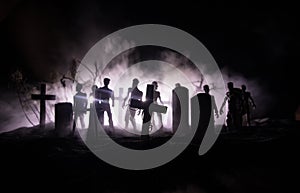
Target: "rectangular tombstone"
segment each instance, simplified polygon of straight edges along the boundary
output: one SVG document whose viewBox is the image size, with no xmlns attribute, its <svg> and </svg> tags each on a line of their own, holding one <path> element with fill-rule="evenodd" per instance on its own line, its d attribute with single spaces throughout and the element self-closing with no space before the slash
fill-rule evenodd
<svg viewBox="0 0 300 193">
<path fill-rule="evenodd" d="M 59 103 L 55 104 L 55 131 L 58 136 L 66 136 L 70 134 L 71 134 L 73 126 L 73 112 L 72 103 L 67 103 Z"/>
<path fill-rule="evenodd" d="M 214 124 L 214 117 L 212 113 L 212 111 L 211 96 L 207 94 L 203 93 L 199 93 L 191 99 L 191 125 L 192 129 L 196 129 L 197 130 L 194 138 L 194 142 L 198 144 L 199 143 L 201 143 L 204 136 L 207 130 L 209 124 Z"/>
</svg>

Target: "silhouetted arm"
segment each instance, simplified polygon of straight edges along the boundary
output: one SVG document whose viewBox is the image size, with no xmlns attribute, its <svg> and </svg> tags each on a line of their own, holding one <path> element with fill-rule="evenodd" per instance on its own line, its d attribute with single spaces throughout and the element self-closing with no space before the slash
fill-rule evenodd
<svg viewBox="0 0 300 193">
<path fill-rule="evenodd" d="M 211 96 L 212 106 L 214 113 L 215 111 L 215 115 L 218 119 L 219 115 L 218 110 L 216 104 L 214 96 Z"/>
<path fill-rule="evenodd" d="M 160 96 L 158 97 L 162 105 L 163 104 L 164 104 Z"/>
<path fill-rule="evenodd" d="M 256 107 L 255 103 L 250 93 L 249 94 L 249 98 L 251 102 L 253 108 L 257 108 Z"/>
<path fill-rule="evenodd" d="M 220 109 L 220 115 L 224 114 L 223 113 L 223 109 L 228 99 L 227 95 L 226 97 L 225 97 Z"/>
<path fill-rule="evenodd" d="M 115 100 L 114 94 L 113 90 L 111 95 L 112 103 L 112 107 L 114 107 L 114 106 L 115 102 L 114 104 Z"/>
<path fill-rule="evenodd" d="M 128 89 L 127 96 L 124 98 L 122 108 L 124 108 L 126 102 L 130 94 L 131 90 L 132 89 Z"/>
<path fill-rule="evenodd" d="M 158 95 L 158 99 L 160 100 L 161 104 L 164 104 L 162 101 L 160 93 Z"/>
</svg>

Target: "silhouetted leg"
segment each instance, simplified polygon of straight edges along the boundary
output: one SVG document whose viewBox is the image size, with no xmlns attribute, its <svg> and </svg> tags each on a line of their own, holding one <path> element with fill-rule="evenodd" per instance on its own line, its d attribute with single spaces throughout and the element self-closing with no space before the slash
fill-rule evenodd
<svg viewBox="0 0 300 193">
<path fill-rule="evenodd" d="M 240 129 L 242 126 L 242 117 L 241 113 L 235 111 L 231 113 L 231 116 L 234 130 L 235 129 Z"/>
<path fill-rule="evenodd" d="M 75 113 L 73 123 L 73 127 L 72 131 L 74 134 L 76 127 L 78 117 L 77 113 Z"/>
<path fill-rule="evenodd" d="M 154 114 L 153 116 L 152 114 L 151 119 L 150 132 L 154 127 L 156 129 L 157 128 L 156 125 L 154 117 Z"/>
<path fill-rule="evenodd" d="M 128 106 L 125 113 L 125 129 L 128 129 L 128 127 L 130 116 L 130 110 Z"/>
<path fill-rule="evenodd" d="M 107 113 L 109 120 L 109 127 L 112 129 L 114 129 L 113 123 L 111 110 L 110 107 L 107 109 Z"/>
<path fill-rule="evenodd" d="M 233 125 L 232 113 L 229 111 L 227 114 L 226 124 L 227 126 L 227 130 L 232 129 Z"/>
<path fill-rule="evenodd" d="M 158 119 L 159 125 L 160 123 L 160 128 L 163 128 L 162 115 L 161 113 L 157 113 Z"/>
<path fill-rule="evenodd" d="M 130 119 L 131 122 L 133 127 L 134 131 L 137 131 L 136 127 L 135 116 L 136 110 L 129 109 Z"/>
<path fill-rule="evenodd" d="M 79 115 L 79 117 L 81 124 L 82 129 L 85 129 L 84 114 L 80 114 L 82 115 Z"/>
<path fill-rule="evenodd" d="M 97 130 L 99 129 L 99 116 L 97 111 L 96 110 L 94 105 L 92 104 L 90 104 L 89 124 L 88 125 L 87 136 L 86 141 L 87 139 L 87 143 L 92 144 L 96 142 L 98 138 L 99 134 L 98 132 L 103 133 L 101 132 L 105 132 L 101 130 Z"/>
<path fill-rule="evenodd" d="M 102 106 L 100 104 L 96 103 L 95 105 L 96 111 L 97 116 L 101 126 L 105 125 L 104 124 L 104 110 Z"/>
<path fill-rule="evenodd" d="M 137 131 L 135 119 L 134 117 L 130 117 L 130 120 L 132 124 L 134 132 L 135 131 Z"/>
<path fill-rule="evenodd" d="M 237 118 L 236 116 L 237 120 L 236 119 L 237 122 L 237 128 L 240 128 L 238 129 L 242 128 L 242 113 L 239 112 L 236 114 Z"/>
<path fill-rule="evenodd" d="M 247 120 L 248 126 L 251 126 L 250 117 L 250 112 L 248 108 L 247 113 Z"/>
<path fill-rule="evenodd" d="M 102 110 L 100 111 L 99 112 L 99 121 L 102 126 L 104 125 L 104 111 Z"/>
<path fill-rule="evenodd" d="M 238 119 L 237 121 L 237 113 L 236 112 L 232 112 L 231 114 L 232 126 L 233 129 L 237 129 L 238 124 L 237 123 Z"/>
</svg>

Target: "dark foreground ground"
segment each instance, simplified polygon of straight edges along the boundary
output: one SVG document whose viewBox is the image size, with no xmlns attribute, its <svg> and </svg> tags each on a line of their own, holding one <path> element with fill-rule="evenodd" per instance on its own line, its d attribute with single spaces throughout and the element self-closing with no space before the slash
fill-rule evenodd
<svg viewBox="0 0 300 193">
<path fill-rule="evenodd" d="M 299 153 L 300 141 L 300 131 L 299 122 L 287 125 L 278 124 L 261 127 L 248 128 L 238 132 L 223 132 L 211 150 L 202 157 L 197 154 L 198 147 L 195 143 L 188 147 L 185 152 L 169 163 L 158 168 L 144 171 L 132 171 L 116 168 L 100 160 L 86 148 L 79 137 L 56 137 L 53 133 L 50 125 L 44 132 L 39 128 L 24 128 L 0 135 L 1 169 L 0 173 L 1 179 L 1 190 L 9 189 L 3 192 L 21 191 L 48 192 L 94 192 L 117 193 L 147 192 L 178 193 L 208 193 L 212 192 L 223 193 L 260 193 L 299 192 L 300 179 L 299 175 L 300 163 Z M 139 142 L 132 138 L 119 137 L 115 140 L 128 144 L 134 144 Z M 156 143 L 162 139 L 158 137 L 151 142 Z"/>
</svg>

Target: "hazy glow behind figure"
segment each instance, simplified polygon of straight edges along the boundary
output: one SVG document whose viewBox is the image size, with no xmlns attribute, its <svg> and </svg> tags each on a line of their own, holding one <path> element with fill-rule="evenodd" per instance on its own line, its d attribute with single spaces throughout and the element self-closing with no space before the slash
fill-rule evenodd
<svg viewBox="0 0 300 193">
<path fill-rule="evenodd" d="M 151 73 L 151 77 L 147 76 L 148 71 L 142 71 L 141 65 L 143 64 L 139 63 L 127 68 L 127 64 L 122 65 L 118 65 L 109 72 L 108 70 L 104 72 L 103 77 L 106 76 L 111 78 L 110 88 L 114 90 L 115 96 L 119 96 L 119 87 L 124 89 L 122 98 L 124 98 L 127 93 L 127 89 L 131 86 L 133 78 L 139 78 L 140 82 L 139 89 L 145 93 L 147 84 L 151 84 L 152 80 L 157 80 L 159 83 L 158 91 L 161 91 L 161 97 L 163 101 L 171 101 L 172 95 L 171 91 L 177 82 L 189 89 L 189 93 L 190 99 L 193 95 L 196 87 L 190 82 L 200 80 L 200 77 L 198 73 L 194 72 L 190 69 L 176 69 L 173 64 L 171 64 L 159 61 L 159 64 L 156 60 L 155 62 L 147 61 L 146 66 L 156 68 L 162 69 L 160 75 L 156 77 Z M 65 89 L 59 82 L 54 84 L 47 84 L 47 93 L 56 95 L 56 101 L 47 101 L 46 106 L 46 110 L 47 114 L 46 119 L 46 123 L 54 122 L 54 107 L 55 103 L 64 102 L 71 102 L 73 105 L 73 96 L 76 92 L 75 87 L 70 83 Z M 227 70 L 225 69 L 223 74 L 225 82 L 231 81 L 235 82 L 235 86 L 240 87 L 241 84 L 247 83 L 248 90 L 252 91 L 253 97 L 260 108 L 264 108 L 262 101 L 261 96 L 262 91 L 257 82 L 258 81 L 248 80 L 240 75 L 235 75 L 227 78 Z M 114 108 L 112 108 L 113 118 L 117 125 L 122 127 L 124 124 L 125 109 L 122 109 L 116 99 Z M 216 103 L 219 110 L 225 96 L 219 92 L 218 88 L 213 89 L 213 85 L 209 85 L 211 89 L 210 94 L 215 96 Z M 170 113 L 172 106 L 169 104 L 165 104 L 168 108 L 167 114 L 163 114 L 163 122 L 167 129 L 171 128 L 172 117 Z M 10 129 L 14 129 L 20 126 L 31 126 L 27 120 L 23 119 L 20 123 L 9 124 Z M 212 83 L 216 75 L 212 74 L 213 75 L 204 75 L 204 80 L 203 85 L 207 83 L 209 78 Z M 91 88 L 90 84 L 84 85 L 83 91 L 89 96 L 91 92 Z M 37 126 L 39 122 L 33 113 L 28 112 L 32 120 Z M 139 125 L 138 130 L 140 125 L 142 123 L 141 116 L 137 116 L 136 120 Z M 89 110 L 85 116 L 86 127 L 88 126 Z M 120 110 L 122 115 L 122 120 L 118 120 L 118 114 Z M 216 124 L 224 124 L 219 119 L 215 119 Z M 183 61 L 177 61 L 171 58 L 170 60 L 175 64 Z M 105 125 L 108 125 L 107 116 L 105 113 Z M 32 101 L 35 105 L 39 106 L 39 101 Z M 97 87 L 101 86 L 100 82 L 96 82 Z M 86 78 L 90 78 L 90 74 L 85 74 Z M 37 94 L 40 92 L 37 90 L 32 94 Z M 226 112 L 224 108 L 225 113 L 220 116 L 225 116 Z M 90 97 L 89 104 L 92 100 Z M 168 55 L 168 57 L 172 57 L 172 55 Z M 164 76 L 160 76 L 164 73 Z"/>
<path fill-rule="evenodd" d="M 172 107 L 171 103 L 172 95 L 172 89 L 174 89 L 176 83 L 180 83 L 183 86 L 188 88 L 190 98 L 192 97 L 195 91 L 195 87 L 191 82 L 200 79 L 199 73 L 194 72 L 189 69 L 182 70 L 175 67 L 175 65 L 160 61 L 154 61 L 150 60 L 135 64 L 125 68 L 120 68 L 120 64 L 115 70 L 114 68 L 109 71 L 105 70 L 101 77 L 110 77 L 111 79 L 110 88 L 115 91 L 115 96 L 119 96 L 119 88 L 123 88 L 123 99 L 127 95 L 127 89 L 131 86 L 133 78 L 138 78 L 140 81 L 138 88 L 143 92 L 143 96 L 145 97 L 147 84 L 151 84 L 152 81 L 158 81 L 159 85 L 158 90 L 161 95 L 162 101 L 167 102 L 164 105 L 168 107 L 167 113 L 162 115 L 164 127 L 169 130 L 171 130 L 172 125 Z M 60 85 L 60 82 L 55 84 L 47 84 L 47 93 L 56 95 L 57 97 L 56 101 L 48 101 L 46 105 L 46 110 L 47 114 L 45 123 L 54 122 L 54 107 L 55 103 L 64 102 L 71 102 L 73 105 L 73 97 L 76 93 L 74 85 L 70 84 L 65 88 Z M 117 127 L 124 128 L 125 122 L 125 116 L 126 108 L 122 108 L 123 101 L 115 100 L 115 107 L 112 107 L 113 119 Z M 224 96 L 219 93 L 217 89 L 210 91 L 210 94 L 214 95 L 216 99 L 218 109 L 222 103 Z M 91 92 L 90 84 L 86 84 L 83 86 L 83 90 L 89 97 L 89 104 L 94 100 L 92 96 L 90 96 Z M 142 120 L 142 115 L 136 115 L 137 130 L 141 130 Z M 84 118 L 86 126 L 88 126 L 89 120 L 89 112 L 88 110 Z M 141 69 L 160 69 L 159 73 L 155 75 L 151 71 L 143 70 Z M 204 75 L 205 83 L 207 79 L 214 79 L 213 75 Z M 105 120 L 104 125 L 108 125 L 108 118 L 105 113 Z M 91 75 L 85 74 L 83 80 L 89 79 Z M 217 118 L 216 120 L 216 124 L 222 124 Z M 95 83 L 99 88 L 101 81 Z M 154 114 L 154 119 L 157 119 L 156 114 Z M 25 120 L 23 125 L 28 125 Z M 117 116 L 121 113 L 121 119 Z M 131 127 L 131 123 L 129 123 L 129 130 Z M 157 130 L 152 130 L 151 133 L 155 132 Z M 36 124 L 38 124 L 38 120 L 37 118 Z M 38 102 L 34 101 L 35 104 L 36 102 L 38 106 Z"/>
<path fill-rule="evenodd" d="M 172 89 L 174 89 L 176 83 L 180 83 L 183 86 L 188 88 L 190 98 L 192 97 L 195 91 L 195 87 L 192 82 L 201 78 L 197 73 L 190 70 L 182 70 L 175 67 L 175 65 L 160 61 L 150 60 L 131 65 L 130 67 L 120 68 L 120 64 L 116 69 L 113 68 L 109 70 L 104 69 L 103 73 L 100 77 L 109 77 L 111 80 L 110 87 L 115 93 L 115 97 L 119 97 L 119 88 L 123 88 L 123 93 L 122 98 L 125 98 L 129 87 L 131 87 L 133 78 L 138 78 L 140 82 L 138 87 L 143 93 L 143 100 L 145 100 L 146 90 L 146 86 L 154 81 L 158 81 L 158 91 L 160 92 L 162 100 L 168 108 L 167 113 L 162 115 L 164 128 L 171 131 L 172 125 Z M 122 109 L 123 100 L 115 100 L 115 105 L 112 109 L 113 120 L 116 126 L 123 129 L 125 126 L 125 117 L 126 107 Z M 217 90 L 211 90 L 210 93 L 215 96 L 218 108 L 221 104 L 224 96 L 218 93 Z M 138 132 L 140 131 L 142 126 L 142 114 L 136 114 L 135 120 L 136 120 Z M 88 85 L 84 85 L 84 91 L 91 93 L 91 89 Z M 89 110 L 85 116 L 86 125 L 88 125 Z M 104 125 L 108 125 L 108 118 L 105 113 L 105 118 Z M 154 74 L 150 69 L 159 69 L 158 73 Z M 204 76 L 205 80 L 215 78 L 212 76 Z M 128 130 L 130 133 L 132 126 L 130 122 Z M 154 112 L 154 118 L 157 124 L 157 117 Z M 223 124 L 220 122 L 216 119 L 216 124 Z M 90 104 L 93 100 L 90 96 L 89 102 Z M 97 85 L 100 87 L 101 80 Z M 88 77 L 81 78 L 87 80 Z M 150 133 L 157 131 L 153 130 Z"/>
<path fill-rule="evenodd" d="M 101 88 L 102 80 L 103 78 L 107 77 L 111 78 L 110 87 L 115 92 L 115 96 L 119 96 L 119 88 L 123 88 L 123 98 L 126 96 L 128 87 L 131 87 L 133 77 L 140 80 L 139 88 L 146 96 L 146 85 L 151 83 L 154 80 L 159 82 L 158 90 L 161 94 L 162 100 L 171 102 L 172 94 L 172 89 L 174 89 L 176 83 L 180 83 L 183 86 L 188 88 L 190 99 L 195 93 L 195 86 L 191 83 L 194 81 L 198 81 L 201 79 L 200 72 L 191 68 L 175 68 L 186 62 L 186 58 L 182 57 L 176 57 L 176 55 L 165 52 L 162 54 L 167 62 L 157 61 L 146 61 L 129 66 L 129 60 L 127 57 L 123 57 L 121 61 L 109 69 L 102 69 L 102 72 L 96 78 L 94 83 L 95 74 L 90 73 L 96 71 L 94 64 L 99 65 L 103 62 L 101 61 L 95 61 L 90 64 L 80 65 L 77 74 L 77 81 L 83 85 L 83 91 L 89 96 L 91 92 L 91 87 L 94 84 Z M 74 85 L 70 84 L 65 88 L 59 83 L 47 85 L 47 93 L 56 95 L 58 100 L 51 102 L 53 101 L 47 103 L 47 109 L 48 115 L 45 120 L 48 122 L 54 122 L 54 104 L 60 102 L 69 102 L 73 103 L 73 97 L 75 93 Z M 124 121 L 126 109 L 122 109 L 122 101 L 116 100 L 115 103 L 115 107 L 112 108 L 113 118 L 115 125 L 124 128 L 125 120 Z M 105 52 L 110 53 L 119 51 L 113 49 L 129 48 L 132 43 L 128 42 L 117 42 L 117 45 L 113 40 L 108 43 L 106 51 Z M 163 104 L 168 107 L 167 113 L 162 115 L 164 127 L 171 130 L 172 116 L 172 104 Z M 215 90 L 211 90 L 210 94 L 214 95 L 216 100 L 217 106 L 219 108 L 224 98 L 223 94 L 219 93 L 218 88 Z M 204 84 L 211 82 L 216 78 L 214 74 L 204 74 Z M 142 116 L 136 116 L 137 128 L 140 129 L 142 122 Z M 88 126 L 89 118 L 89 111 L 86 112 L 85 119 L 86 126 Z M 216 124 L 223 124 L 221 119 L 216 119 Z M 108 126 L 107 117 L 105 113 L 105 120 L 104 124 Z M 87 70 L 86 67 L 87 65 L 91 71 Z M 102 57 L 104 57 L 106 53 L 104 53 Z M 129 127 L 132 125 L 129 122 Z"/>
<path fill-rule="evenodd" d="M 172 116 L 172 104 L 171 106 L 172 91 L 175 87 L 175 82 L 181 82 L 188 83 L 192 90 L 192 87 L 189 82 L 190 82 L 184 74 L 174 67 L 174 65 L 159 61 L 146 61 L 139 63 L 135 64 L 125 69 L 122 69 L 118 72 L 111 70 L 117 75 L 113 76 L 111 72 L 107 75 L 103 73 L 102 77 L 110 77 L 111 79 L 110 88 L 115 91 L 115 96 L 119 96 L 119 88 L 123 88 L 123 99 L 127 94 L 128 88 L 131 87 L 132 81 L 134 78 L 138 78 L 140 82 L 138 87 L 143 93 L 143 100 L 145 100 L 146 90 L 147 84 L 151 84 L 154 80 L 159 82 L 158 92 L 160 92 L 162 100 L 164 103 L 164 105 L 168 107 L 167 113 L 163 115 L 163 123 L 165 128 L 171 130 Z M 113 119 L 116 125 L 121 128 L 125 128 L 125 118 L 126 106 L 123 110 L 122 106 L 123 100 L 115 100 L 115 105 L 112 109 Z M 152 69 L 150 68 L 160 69 L 161 73 L 158 74 L 166 74 L 163 76 L 155 76 L 150 72 L 140 70 L 143 69 Z M 135 119 L 137 124 L 137 128 L 140 132 L 142 125 L 142 114 L 136 114 Z M 105 120 L 104 124 L 107 125 L 107 116 L 105 113 Z M 157 124 L 157 117 L 155 113 L 154 118 Z M 120 121 L 118 115 L 121 111 L 121 119 Z M 131 122 L 129 125 L 129 129 L 131 129 Z M 152 133 L 157 130 L 151 130 Z M 128 102 L 125 103 L 128 104 Z"/>
</svg>

